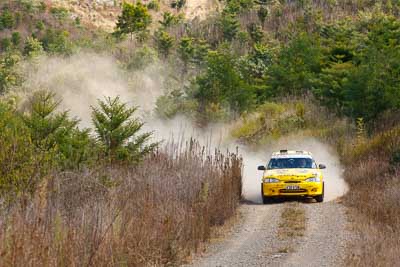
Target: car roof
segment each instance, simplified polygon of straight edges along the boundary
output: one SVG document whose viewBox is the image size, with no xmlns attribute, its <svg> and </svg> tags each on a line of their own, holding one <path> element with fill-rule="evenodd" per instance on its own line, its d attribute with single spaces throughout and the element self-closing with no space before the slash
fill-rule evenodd
<svg viewBox="0 0 400 267">
<path fill-rule="evenodd" d="M 279 150 L 281 151 L 273 152 L 272 154 L 272 158 L 304 158 L 302 157 L 308 158 L 312 158 L 312 153 L 306 151 L 300 150 Z"/>
</svg>

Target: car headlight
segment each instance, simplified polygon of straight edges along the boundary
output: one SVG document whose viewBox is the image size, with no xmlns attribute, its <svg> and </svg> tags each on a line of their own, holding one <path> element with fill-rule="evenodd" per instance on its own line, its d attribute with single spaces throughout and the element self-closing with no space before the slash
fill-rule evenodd
<svg viewBox="0 0 400 267">
<path fill-rule="evenodd" d="M 305 180 L 307 182 L 320 182 L 320 178 L 318 177 L 312 177 Z"/>
<path fill-rule="evenodd" d="M 278 183 L 281 181 L 275 178 L 266 178 L 262 180 L 264 181 L 262 182 L 267 183 Z"/>
</svg>

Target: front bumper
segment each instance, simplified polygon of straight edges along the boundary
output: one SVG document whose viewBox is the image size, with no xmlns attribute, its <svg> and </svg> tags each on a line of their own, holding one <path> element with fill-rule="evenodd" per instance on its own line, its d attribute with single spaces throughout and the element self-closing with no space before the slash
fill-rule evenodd
<svg viewBox="0 0 400 267">
<path fill-rule="evenodd" d="M 286 183 L 282 182 L 280 183 L 262 183 L 262 194 L 267 197 L 284 196 L 308 196 L 312 197 L 324 194 L 323 193 L 323 182 L 312 182 L 290 183 Z M 293 189 L 297 187 L 299 189 Z"/>
</svg>

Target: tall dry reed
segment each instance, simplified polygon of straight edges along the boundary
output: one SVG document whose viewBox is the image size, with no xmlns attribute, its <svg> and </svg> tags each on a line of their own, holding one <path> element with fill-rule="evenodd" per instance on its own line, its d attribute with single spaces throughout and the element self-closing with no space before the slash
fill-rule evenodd
<svg viewBox="0 0 400 267">
<path fill-rule="evenodd" d="M 242 182 L 242 163 L 237 154 L 223 153 L 216 151 L 212 152 L 193 141 L 183 144 L 171 144 L 153 154 L 138 166 L 100 166 L 80 173 L 72 172 L 56 173 L 45 181 L 36 193 L 33 200 L 3 212 L 0 223 L 0 266 L 148 266 L 178 264 L 187 256 L 198 248 L 210 235 L 210 231 L 213 226 L 220 225 L 234 214 L 241 198 Z"/>
</svg>

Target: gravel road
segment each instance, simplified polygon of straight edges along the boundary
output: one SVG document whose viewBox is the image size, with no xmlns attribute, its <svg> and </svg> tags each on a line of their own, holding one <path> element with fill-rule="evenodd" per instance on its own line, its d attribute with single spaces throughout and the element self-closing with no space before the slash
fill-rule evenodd
<svg viewBox="0 0 400 267">
<path fill-rule="evenodd" d="M 290 238 L 280 238 L 279 233 L 281 214 L 285 205 L 293 205 L 297 203 L 289 202 L 271 205 L 249 204 L 244 204 L 239 208 L 242 218 L 223 241 L 211 244 L 205 255 L 195 260 L 191 266 L 286 266 L 342 266 L 347 242 L 350 237 L 347 224 L 345 209 L 338 201 L 323 203 L 301 203 L 298 207 L 305 210 L 306 218 L 306 227 L 303 236 Z"/>
</svg>

